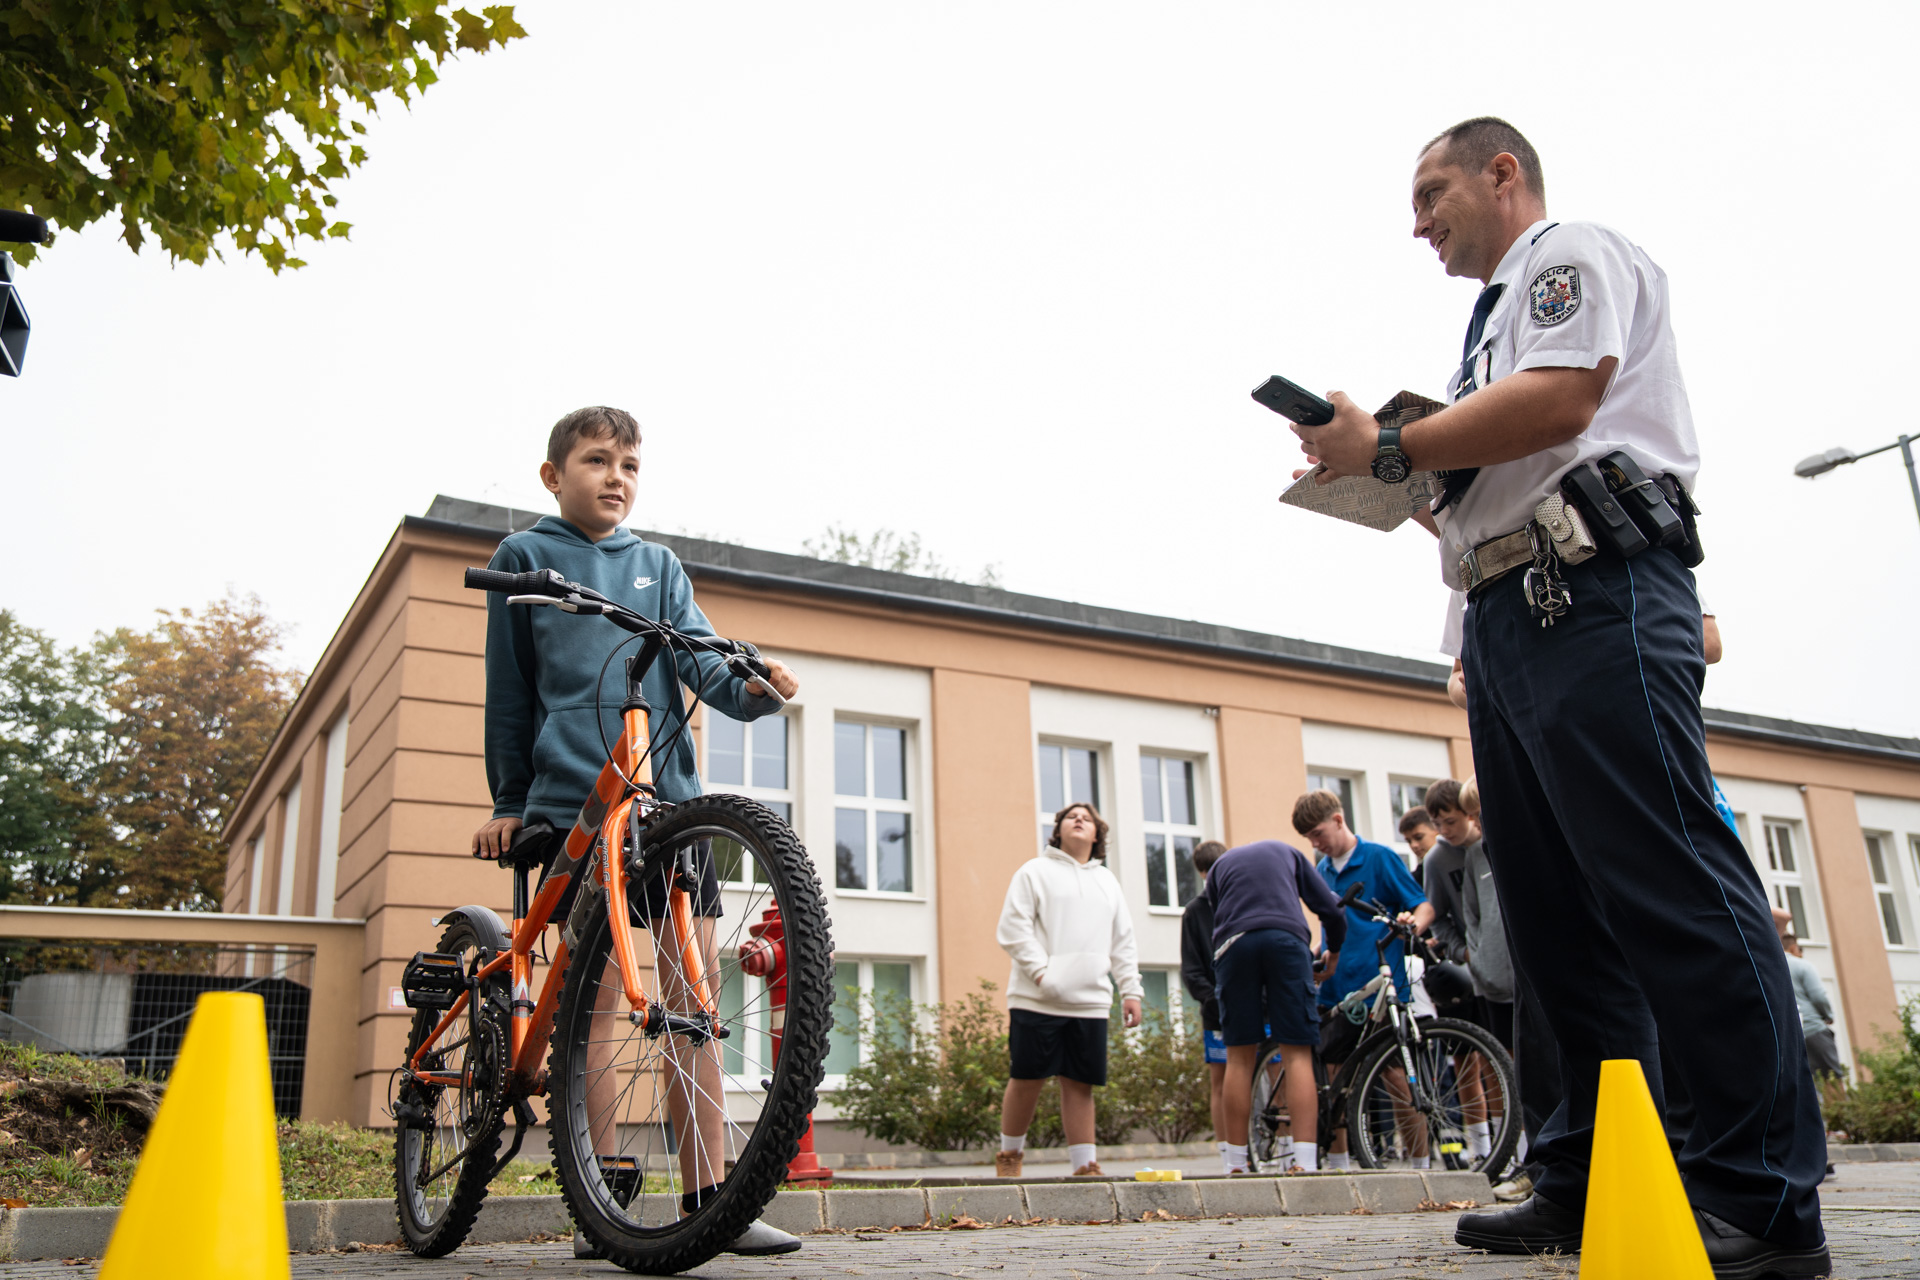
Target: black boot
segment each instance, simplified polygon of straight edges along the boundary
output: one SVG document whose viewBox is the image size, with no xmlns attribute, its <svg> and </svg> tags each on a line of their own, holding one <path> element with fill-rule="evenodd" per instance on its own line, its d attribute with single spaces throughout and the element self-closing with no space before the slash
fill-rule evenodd
<svg viewBox="0 0 1920 1280">
<path fill-rule="evenodd" d="M 1705 1211 L 1696 1209 L 1695 1215 L 1710 1264 L 1717 1280 L 1757 1280 L 1761 1277 L 1778 1277 L 1782 1280 L 1811 1280 L 1831 1275 L 1830 1252 L 1824 1243 L 1811 1249 L 1791 1249 L 1745 1232 Z"/>
<path fill-rule="evenodd" d="M 1560 1206 L 1536 1193 L 1525 1202 L 1494 1212 L 1463 1214 L 1457 1222 L 1455 1240 L 1461 1245 L 1504 1254 L 1539 1254 L 1554 1251 L 1572 1253 L 1581 1249 L 1584 1214 Z"/>
</svg>

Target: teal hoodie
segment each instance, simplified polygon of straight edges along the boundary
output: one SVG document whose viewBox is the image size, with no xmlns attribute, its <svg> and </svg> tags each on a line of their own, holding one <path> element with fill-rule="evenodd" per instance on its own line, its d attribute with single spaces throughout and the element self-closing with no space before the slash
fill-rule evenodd
<svg viewBox="0 0 1920 1280">
<path fill-rule="evenodd" d="M 504 594 L 489 594 L 486 651 L 485 758 L 495 817 L 519 817 L 529 823 L 545 818 L 564 831 L 575 821 L 607 759 L 606 747 L 622 734 L 620 707 L 625 695 L 623 659 L 639 650 L 636 639 L 606 668 L 598 689 L 600 716 L 596 726 L 596 679 L 614 646 L 631 637 L 601 617 L 569 614 L 552 607 L 509 605 Z M 712 627 L 694 600 L 690 581 L 674 553 L 623 528 L 596 544 L 566 520 L 549 516 L 503 540 L 488 567 L 513 573 L 546 568 L 690 635 L 714 636 Z M 749 692 L 715 654 L 677 654 L 677 672 L 663 656 L 645 676 L 644 693 L 652 709 L 652 738 L 658 746 L 676 737 L 685 705 L 679 685 L 705 690 L 704 701 L 732 718 L 751 721 L 777 709 L 772 699 Z M 678 803 L 701 794 L 692 736 L 681 732 L 669 751 L 655 756 L 654 780 L 660 798 Z"/>
</svg>

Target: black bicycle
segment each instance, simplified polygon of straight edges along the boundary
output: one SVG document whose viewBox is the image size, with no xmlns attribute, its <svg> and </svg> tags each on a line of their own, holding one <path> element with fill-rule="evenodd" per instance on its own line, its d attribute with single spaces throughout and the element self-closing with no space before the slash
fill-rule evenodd
<svg viewBox="0 0 1920 1280">
<path fill-rule="evenodd" d="M 1399 996 L 1385 953 L 1396 939 L 1417 947 L 1415 929 L 1399 922 L 1385 904 L 1359 897 L 1365 886 L 1357 884 L 1342 902 L 1366 909 L 1386 930 L 1375 944 L 1379 974 L 1340 1003 L 1339 1013 L 1366 1027 L 1350 1057 L 1330 1079 L 1318 1048 L 1312 1054 L 1319 1111 L 1317 1134 L 1324 1150 L 1337 1130 L 1346 1129 L 1350 1153 L 1364 1169 L 1403 1168 L 1424 1157 L 1436 1168 L 1496 1173 L 1510 1164 L 1520 1133 L 1516 1076 L 1511 1056 L 1491 1033 L 1474 1024 L 1449 1018 L 1417 1018 Z M 1285 1100 L 1285 1067 L 1278 1042 L 1262 1043 L 1254 1078 L 1248 1141 L 1250 1167 L 1257 1171 L 1281 1171 L 1291 1123 Z M 1488 1150 L 1477 1154 L 1470 1126 L 1487 1123 Z"/>
</svg>

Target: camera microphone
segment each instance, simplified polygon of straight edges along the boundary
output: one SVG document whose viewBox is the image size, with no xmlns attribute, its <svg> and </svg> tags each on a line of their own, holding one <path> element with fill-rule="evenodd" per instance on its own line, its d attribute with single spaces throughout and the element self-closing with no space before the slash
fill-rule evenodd
<svg viewBox="0 0 1920 1280">
<path fill-rule="evenodd" d="M 48 227 L 45 219 L 33 214 L 19 211 L 0 209 L 0 242 L 17 243 L 45 243 L 48 233 Z"/>
</svg>

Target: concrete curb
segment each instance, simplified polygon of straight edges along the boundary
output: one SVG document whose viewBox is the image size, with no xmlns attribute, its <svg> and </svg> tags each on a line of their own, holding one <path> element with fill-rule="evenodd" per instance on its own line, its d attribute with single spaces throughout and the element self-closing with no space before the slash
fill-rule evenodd
<svg viewBox="0 0 1920 1280">
<path fill-rule="evenodd" d="M 1899 1162 L 1920 1160 L 1920 1143 L 1893 1143 L 1889 1144 L 1829 1144 L 1827 1151 L 1829 1161 L 1835 1163 L 1872 1162 Z"/>
<path fill-rule="evenodd" d="M 1176 1218 L 1414 1212 L 1423 1203 L 1489 1199 L 1487 1178 L 1480 1174 L 1436 1172 L 1298 1175 L 1284 1178 L 1207 1178 L 1176 1182 L 1093 1181 L 954 1187 L 779 1191 L 763 1217 L 770 1224 L 799 1235 L 824 1230 L 883 1230 L 941 1225 L 963 1216 L 989 1224 L 1053 1219 L 1068 1223 L 1134 1221 L 1163 1214 Z M 0 1262 L 99 1257 L 104 1252 L 120 1210 L 113 1207 L 0 1210 Z M 392 1244 L 401 1240 L 392 1200 L 287 1201 L 288 1244 L 293 1252 L 320 1252 L 357 1244 Z M 573 1227 L 560 1196 L 491 1196 L 468 1240 L 475 1245 L 525 1240 L 544 1234 L 570 1235 Z"/>
</svg>

